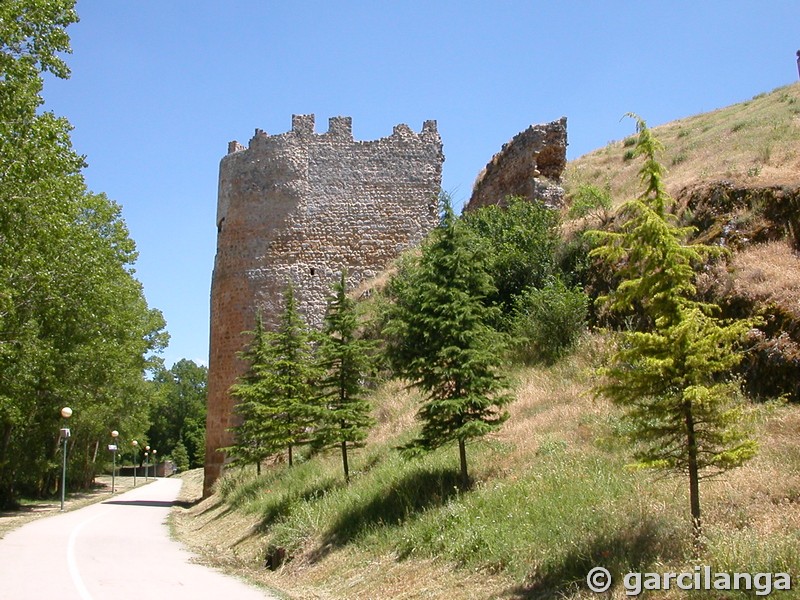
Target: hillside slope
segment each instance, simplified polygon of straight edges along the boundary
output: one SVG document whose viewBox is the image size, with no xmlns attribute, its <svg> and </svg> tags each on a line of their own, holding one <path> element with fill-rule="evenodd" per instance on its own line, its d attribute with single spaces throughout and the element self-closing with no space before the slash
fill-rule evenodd
<svg viewBox="0 0 800 600">
<path fill-rule="evenodd" d="M 699 276 L 699 287 L 708 299 L 722 306 L 724 317 L 760 316 L 764 319 L 745 361 L 744 370 L 751 393 L 765 397 L 782 395 L 793 401 L 800 401 L 800 82 L 732 106 L 652 128 L 653 133 L 665 147 L 660 161 L 668 169 L 665 179 L 669 193 L 676 199 L 681 224 L 694 226 L 696 242 L 726 246 L 733 254 L 727 262 L 709 267 Z M 634 137 L 628 137 L 571 162 L 564 175 L 568 199 L 587 183 L 609 191 L 616 204 L 639 194 L 638 171 L 642 162 L 632 158 Z M 574 235 L 593 223 L 577 222 L 564 226 Z"/>
<path fill-rule="evenodd" d="M 800 83 L 795 83 L 732 106 L 656 126 L 650 124 L 654 135 L 666 146 L 662 161 L 668 170 L 666 179 L 668 190 L 677 197 L 684 188 L 702 182 L 725 180 L 736 186 L 758 187 L 797 186 L 800 182 Z M 567 194 L 583 183 L 591 183 L 601 187 L 609 185 L 614 199 L 625 199 L 637 195 L 639 164 L 629 158 L 634 139 L 626 138 L 589 153 L 569 163 L 563 176 Z"/>
<path fill-rule="evenodd" d="M 606 348 L 602 337 L 588 337 L 574 355 L 554 366 L 517 371 L 516 401 L 509 407 L 511 416 L 499 433 L 469 447 L 475 484 L 468 493 L 459 492 L 457 449 L 448 447 L 420 459 L 404 461 L 395 448 L 412 434 L 418 398 L 395 383 L 386 384 L 373 397 L 378 424 L 364 449 L 353 455 L 353 481 L 346 486 L 337 454 L 311 457 L 291 468 L 279 462 L 257 477 L 253 468 L 228 471 L 212 497 L 200 502 L 201 476 L 189 474 L 186 499 L 199 502 L 174 514 L 173 531 L 207 563 L 283 592 L 291 599 L 461 599 L 598 598 L 585 588 L 585 576 L 593 566 L 606 566 L 618 580 L 628 571 L 692 571 L 694 563 L 713 565 L 715 569 L 755 573 L 792 571 L 800 561 L 800 407 L 774 404 L 754 406 L 751 414 L 760 448 L 759 455 L 744 467 L 702 485 L 707 548 L 699 562 L 691 558 L 687 486 L 683 478 L 627 469 L 631 450 L 618 438 L 618 409 L 590 394 L 595 369 Z M 279 547 L 287 559 L 276 571 L 267 567 Z M 614 597 L 627 597 L 618 583 Z M 683 598 L 675 593 L 648 597 Z"/>
<path fill-rule="evenodd" d="M 516 398 L 509 408 L 510 418 L 500 431 L 469 447 L 474 486 L 468 493 L 458 490 L 458 458 L 455 448 L 447 447 L 410 461 L 395 450 L 414 434 L 419 397 L 396 382 L 385 383 L 371 396 L 376 424 L 365 447 L 352 456 L 353 482 L 346 486 L 337 454 L 303 455 L 293 468 L 277 461 L 257 477 L 254 468 L 228 471 L 213 496 L 200 502 L 200 478 L 188 475 L 185 498 L 196 503 L 173 514 L 173 531 L 208 563 L 284 591 L 288 598 L 408 599 L 541 598 L 598 598 L 586 588 L 586 575 L 593 566 L 607 567 L 617 581 L 609 597 L 627 597 L 620 582 L 627 571 L 691 572 L 695 565 L 710 565 L 715 571 L 766 572 L 793 571 L 796 586 L 800 552 L 800 404 L 774 400 L 775 395 L 793 396 L 784 386 L 759 388 L 765 402 L 751 404 L 749 414 L 760 455 L 743 467 L 704 483 L 701 490 L 706 536 L 702 557 L 692 557 L 687 486 L 683 478 L 629 469 L 632 449 L 622 442 L 619 409 L 592 394 L 597 369 L 608 354 L 610 341 L 602 333 L 587 334 L 573 354 L 551 366 L 510 369 Z M 792 358 L 800 338 L 800 266 L 797 255 L 796 201 L 800 184 L 800 87 L 797 83 L 736 106 L 655 128 L 656 135 L 664 142 L 668 185 L 685 210 L 684 221 L 698 224 L 698 239 L 728 246 L 734 253 L 729 262 L 703 274 L 701 286 L 705 294 L 723 303 L 728 315 L 760 313 L 769 321 L 751 354 L 767 381 L 797 381 L 800 357 Z M 566 171 L 567 193 L 586 183 L 610 187 L 617 200 L 636 194 L 638 163 L 624 157 L 632 145 L 623 141 L 576 160 Z M 647 595 L 653 598 L 684 598 L 686 593 L 676 590 Z M 740 598 L 748 595 L 701 593 L 691 597 Z M 564 229 L 578 232 L 585 222 Z M 798 589 L 781 597 L 800 597 Z"/>
</svg>

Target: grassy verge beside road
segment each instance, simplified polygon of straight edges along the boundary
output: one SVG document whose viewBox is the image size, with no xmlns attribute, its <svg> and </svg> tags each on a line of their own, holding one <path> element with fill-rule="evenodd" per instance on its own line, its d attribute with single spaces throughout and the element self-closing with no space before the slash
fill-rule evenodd
<svg viewBox="0 0 800 600">
<path fill-rule="evenodd" d="M 473 598 L 596 597 L 585 588 L 585 576 L 594 565 L 606 566 L 616 578 L 628 571 L 682 571 L 696 564 L 752 573 L 793 570 L 800 560 L 800 407 L 776 403 L 753 405 L 752 413 L 762 452 L 753 462 L 704 486 L 707 528 L 706 550 L 699 562 L 691 556 L 691 525 L 688 520 L 686 483 L 681 479 L 626 468 L 631 451 L 619 441 L 616 408 L 590 394 L 594 369 L 603 353 L 603 339 L 599 336 L 586 339 L 577 353 L 553 366 L 517 371 L 517 400 L 510 408 L 512 416 L 500 432 L 472 447 L 474 484 L 468 493 L 458 489 L 458 457 L 454 448 L 446 448 L 407 462 L 394 450 L 412 434 L 417 399 L 396 383 L 386 384 L 373 398 L 378 423 L 366 448 L 356 453 L 352 484 L 344 485 L 337 454 L 313 456 L 291 468 L 276 463 L 257 478 L 254 468 L 229 471 L 213 496 L 174 515 L 175 534 L 210 564 L 290 592 L 291 598 Z M 284 548 L 289 559 L 277 572 L 265 569 L 265 560 L 275 548 Z M 199 498 L 201 473 L 194 473 L 195 498 Z"/>
</svg>

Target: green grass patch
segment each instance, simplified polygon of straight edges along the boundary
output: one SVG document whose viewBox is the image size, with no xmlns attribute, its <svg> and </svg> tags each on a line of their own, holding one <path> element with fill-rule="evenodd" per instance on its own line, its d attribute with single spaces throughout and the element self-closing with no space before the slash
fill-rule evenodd
<svg viewBox="0 0 800 600">
<path fill-rule="evenodd" d="M 396 551 L 402 557 L 439 557 L 467 568 L 509 572 L 517 579 L 529 582 L 531 590 L 540 593 L 562 591 L 582 581 L 593 566 L 602 565 L 617 573 L 642 569 L 659 561 L 681 557 L 685 543 L 682 519 L 669 519 L 663 514 L 653 514 L 650 508 L 642 503 L 637 477 L 625 469 L 619 460 L 604 455 L 588 456 L 563 449 L 545 453 L 523 478 L 483 485 L 472 493 L 454 498 L 441 508 L 425 514 L 396 534 Z"/>
<path fill-rule="evenodd" d="M 688 160 L 688 153 L 684 151 L 681 151 L 673 157 L 671 161 L 671 165 L 674 166 L 678 165 Z"/>
<path fill-rule="evenodd" d="M 733 530 L 729 528 L 709 527 L 706 532 L 708 553 L 714 557 L 715 568 L 721 571 L 759 573 L 795 572 L 800 563 L 800 531 L 785 531 L 765 537 L 748 528 Z"/>
<path fill-rule="evenodd" d="M 337 455 L 319 456 L 295 467 L 278 466 L 258 478 L 250 471 L 226 475 L 226 482 L 220 486 L 220 493 L 230 507 L 260 517 L 257 533 L 264 536 L 265 546 L 278 546 L 286 548 L 290 555 L 306 552 L 318 557 L 333 548 L 360 541 L 375 531 L 403 524 L 416 515 L 443 504 L 458 492 L 457 456 L 451 448 L 432 453 L 420 459 L 406 460 L 397 451 L 385 447 L 353 460 L 355 470 L 350 486 L 344 484 Z"/>
</svg>

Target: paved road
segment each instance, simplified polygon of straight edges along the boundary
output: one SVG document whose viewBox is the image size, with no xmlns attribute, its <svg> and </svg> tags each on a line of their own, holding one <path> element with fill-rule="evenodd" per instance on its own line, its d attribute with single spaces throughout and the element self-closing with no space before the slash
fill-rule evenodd
<svg viewBox="0 0 800 600">
<path fill-rule="evenodd" d="M 192 556 L 180 544 L 170 539 L 166 519 L 182 483 L 175 479 L 160 479 L 155 482 L 82 509 L 34 521 L 0 538 L 0 600 L 36 600 L 44 598 L 63 600 L 206 600 L 266 600 L 274 597 L 211 569 L 189 562 Z"/>
</svg>

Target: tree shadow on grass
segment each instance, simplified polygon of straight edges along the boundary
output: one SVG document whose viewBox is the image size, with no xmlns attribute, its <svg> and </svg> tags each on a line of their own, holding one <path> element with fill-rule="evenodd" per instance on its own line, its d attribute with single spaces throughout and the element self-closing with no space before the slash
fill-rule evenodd
<svg viewBox="0 0 800 600">
<path fill-rule="evenodd" d="M 292 506 L 299 502 L 309 502 L 321 499 L 331 491 L 345 485 L 334 477 L 330 477 L 320 481 L 313 481 L 306 487 L 294 493 L 284 493 L 279 500 L 269 503 L 265 508 L 261 514 L 261 520 L 257 529 L 257 533 L 265 533 L 275 522 L 291 513 Z"/>
<path fill-rule="evenodd" d="M 323 480 L 310 482 L 308 486 L 294 493 L 283 493 L 279 498 L 267 503 L 261 512 L 261 518 L 258 524 L 250 529 L 248 533 L 237 540 L 233 545 L 235 547 L 254 537 L 266 534 L 274 523 L 291 514 L 293 506 L 300 502 L 307 502 L 320 499 L 327 495 L 331 490 L 342 487 L 344 483 L 332 477 Z"/>
<path fill-rule="evenodd" d="M 625 573 L 646 570 L 658 557 L 679 552 L 679 548 L 668 548 L 677 540 L 665 540 L 663 529 L 656 520 L 647 520 L 634 525 L 612 537 L 602 536 L 589 541 L 583 546 L 575 549 L 543 572 L 531 574 L 525 584 L 507 589 L 499 598 L 514 600 L 541 600 L 566 596 L 579 590 L 588 590 L 586 578 L 590 571 L 596 567 L 604 567 L 611 573 L 612 583 L 611 591 L 618 588 L 621 584 Z"/>
<path fill-rule="evenodd" d="M 326 534 L 318 547 L 309 557 L 310 562 L 317 562 L 337 547 L 343 546 L 370 528 L 376 526 L 391 526 L 399 524 L 413 515 L 444 504 L 452 497 L 459 494 L 460 473 L 456 470 L 442 468 L 417 470 L 404 476 L 387 488 L 382 488 L 363 503 L 345 510 L 338 518 Z"/>
<path fill-rule="evenodd" d="M 210 503 L 206 506 L 199 512 L 199 516 L 204 514 L 215 510 L 224 504 L 223 500 L 217 497 L 214 501 Z"/>
</svg>

